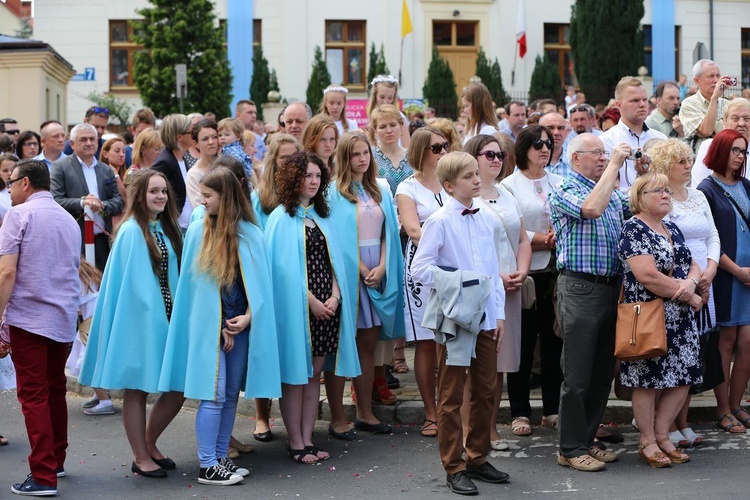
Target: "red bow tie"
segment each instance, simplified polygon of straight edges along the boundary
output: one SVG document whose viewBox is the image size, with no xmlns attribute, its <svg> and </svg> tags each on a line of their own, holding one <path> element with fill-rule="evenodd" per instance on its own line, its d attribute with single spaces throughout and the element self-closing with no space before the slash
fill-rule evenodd
<svg viewBox="0 0 750 500">
<path fill-rule="evenodd" d="M 479 210 L 479 208 L 471 209 L 470 209 L 467 208 L 462 211 L 462 215 L 464 216 L 468 215 L 472 215 L 476 214 Z"/>
</svg>

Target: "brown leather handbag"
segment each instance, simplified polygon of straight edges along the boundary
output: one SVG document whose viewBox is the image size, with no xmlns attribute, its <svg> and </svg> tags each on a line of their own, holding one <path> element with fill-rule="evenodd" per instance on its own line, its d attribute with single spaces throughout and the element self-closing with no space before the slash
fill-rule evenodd
<svg viewBox="0 0 750 500">
<path fill-rule="evenodd" d="M 645 302 L 624 303 L 624 283 L 622 284 L 618 302 L 616 329 L 615 358 L 624 361 L 634 361 L 667 355 L 667 345 L 664 306 L 664 300 L 660 298 Z M 674 250 L 670 232 L 667 228 L 667 232 L 673 255 L 673 264 L 668 274 L 671 278 L 674 267 Z"/>
</svg>

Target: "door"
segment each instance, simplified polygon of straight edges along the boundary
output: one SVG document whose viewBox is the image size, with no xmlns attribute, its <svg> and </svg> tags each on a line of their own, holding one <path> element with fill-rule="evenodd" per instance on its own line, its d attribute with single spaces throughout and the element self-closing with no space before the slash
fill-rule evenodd
<svg viewBox="0 0 750 500">
<path fill-rule="evenodd" d="M 453 72 L 458 96 L 462 93 L 464 87 L 470 83 L 470 79 L 476 72 L 476 59 L 479 49 L 478 21 L 458 21 L 448 20 L 444 21 L 436 20 L 433 24 L 433 42 L 437 47 L 440 54 L 448 63 Z"/>
</svg>

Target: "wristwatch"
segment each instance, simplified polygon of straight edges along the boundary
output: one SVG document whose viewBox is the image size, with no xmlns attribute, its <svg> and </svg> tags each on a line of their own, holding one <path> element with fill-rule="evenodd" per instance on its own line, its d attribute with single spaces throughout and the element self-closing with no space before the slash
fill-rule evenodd
<svg viewBox="0 0 750 500">
<path fill-rule="evenodd" d="M 695 284 L 696 288 L 699 286 L 699 282 L 698 280 L 694 278 L 690 278 L 693 283 Z"/>
</svg>

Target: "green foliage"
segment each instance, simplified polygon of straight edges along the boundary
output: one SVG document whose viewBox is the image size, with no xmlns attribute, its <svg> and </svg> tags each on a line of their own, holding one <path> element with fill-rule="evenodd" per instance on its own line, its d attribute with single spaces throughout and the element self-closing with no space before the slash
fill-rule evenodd
<svg viewBox="0 0 750 500">
<path fill-rule="evenodd" d="M 557 66 L 551 62 L 546 52 L 543 57 L 538 55 L 535 60 L 535 66 L 531 78 L 529 93 L 529 102 L 537 99 L 550 98 L 555 100 L 559 100 L 562 89 Z"/>
<path fill-rule="evenodd" d="M 109 112 L 110 120 L 116 120 L 118 125 L 129 125 L 132 112 L 132 108 L 125 100 L 117 98 L 117 97 L 109 93 L 99 93 L 92 91 L 85 98 L 92 102 L 97 106 L 107 108 Z"/>
<path fill-rule="evenodd" d="M 267 93 L 271 90 L 270 83 L 270 75 L 268 62 L 263 55 L 262 47 L 259 46 L 255 48 L 253 56 L 253 71 L 250 89 L 250 98 L 256 103 L 257 111 L 257 118 L 263 121 L 263 114 L 262 103 L 267 102 Z"/>
<path fill-rule="evenodd" d="M 458 112 L 458 101 L 456 91 L 456 85 L 453 73 L 447 61 L 441 57 L 436 46 L 433 46 L 432 57 L 428 70 L 426 79 L 423 88 L 423 96 L 435 110 L 436 116 L 456 119 Z"/>
<path fill-rule="evenodd" d="M 369 62 L 367 80 L 367 91 L 369 92 L 371 88 L 370 82 L 378 75 L 389 75 L 390 71 L 385 60 L 384 47 L 382 43 L 379 52 L 376 52 L 375 45 L 376 44 L 372 43 L 369 55 Z"/>
<path fill-rule="evenodd" d="M 319 46 L 315 47 L 313 66 L 306 93 L 306 102 L 315 113 L 319 108 L 323 98 L 323 92 L 325 88 L 331 84 L 331 76 L 327 69 L 325 62 L 322 56 L 322 52 Z"/>
<path fill-rule="evenodd" d="M 15 31 L 15 37 L 19 38 L 30 39 L 33 34 L 33 29 L 30 23 L 31 18 L 25 17 L 21 19 L 21 25 L 19 29 Z"/>
<path fill-rule="evenodd" d="M 571 9 L 570 38 L 571 51 L 579 84 L 586 94 L 589 102 L 606 102 L 613 95 L 616 84 L 624 76 L 637 74 L 637 70 L 643 63 L 643 34 L 640 24 L 644 14 L 644 0 L 577 0 Z"/>
<path fill-rule="evenodd" d="M 275 70 L 271 70 L 271 72 L 269 82 L 269 91 L 273 90 L 278 91 L 280 90 L 279 87 L 277 76 L 277 74 Z"/>
<path fill-rule="evenodd" d="M 134 54 L 134 81 L 139 90 L 144 104 L 152 109 L 158 117 L 179 111 L 179 102 L 176 92 L 176 78 L 174 65 L 187 64 L 188 95 L 184 103 L 185 112 L 214 112 L 219 119 L 229 116 L 230 111 L 232 79 L 221 30 L 217 27 L 214 3 L 208 0 L 149 0 L 150 6 L 136 11 L 143 17 L 143 21 L 133 21 L 137 42 L 143 45 L 144 50 Z"/>
<path fill-rule="evenodd" d="M 477 57 L 475 75 L 479 77 L 484 85 L 487 87 L 493 99 L 497 106 L 502 106 L 510 100 L 504 89 L 502 82 L 502 76 L 500 66 L 497 57 L 492 65 L 481 47 Z"/>
</svg>

